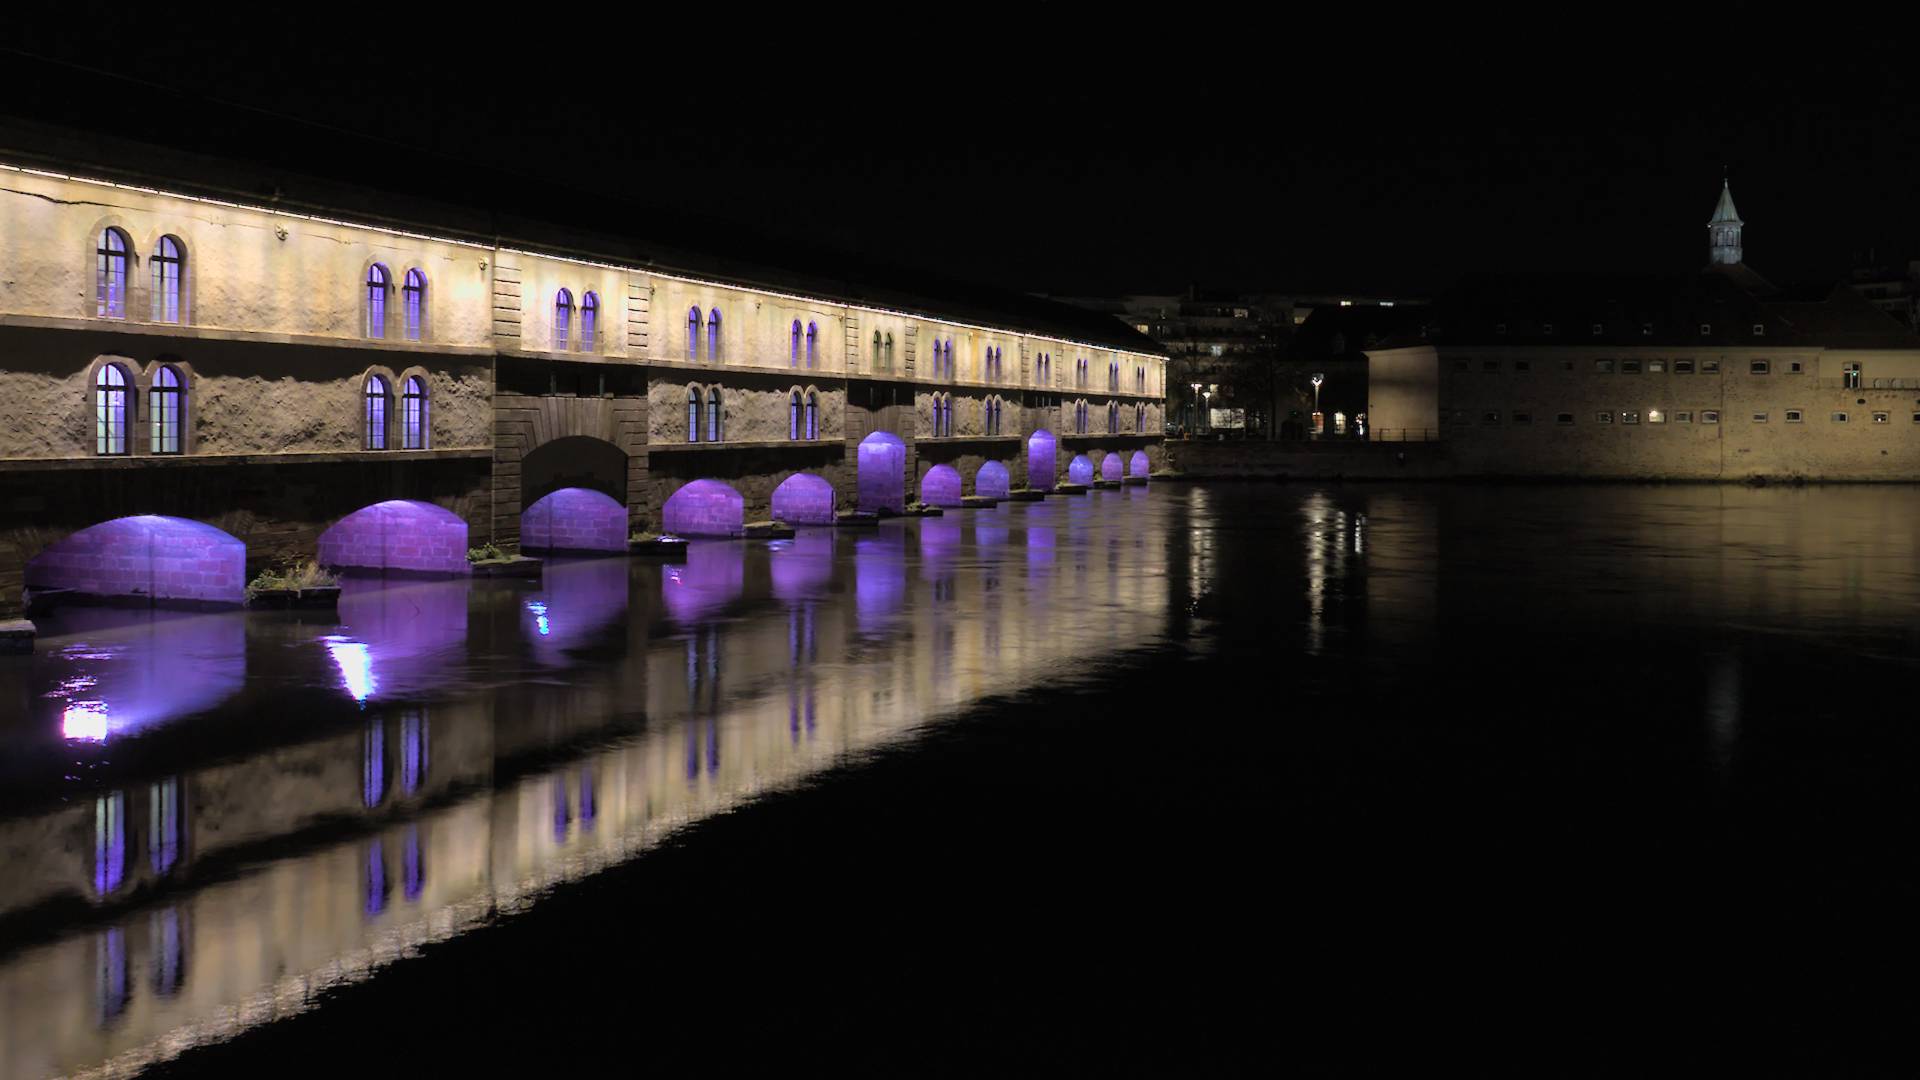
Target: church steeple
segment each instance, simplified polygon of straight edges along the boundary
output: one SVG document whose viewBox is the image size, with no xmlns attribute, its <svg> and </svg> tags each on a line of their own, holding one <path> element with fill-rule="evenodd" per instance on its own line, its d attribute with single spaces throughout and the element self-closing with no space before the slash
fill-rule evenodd
<svg viewBox="0 0 1920 1080">
<path fill-rule="evenodd" d="M 1739 265 L 1743 263 L 1743 253 L 1741 233 L 1743 224 L 1735 208 L 1731 195 L 1729 182 L 1723 178 L 1723 188 L 1709 223 L 1709 265 Z"/>
</svg>

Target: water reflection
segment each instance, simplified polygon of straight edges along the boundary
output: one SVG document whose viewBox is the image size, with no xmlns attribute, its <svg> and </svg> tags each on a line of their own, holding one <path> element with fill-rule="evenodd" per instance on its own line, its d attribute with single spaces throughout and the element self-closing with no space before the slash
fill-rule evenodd
<svg viewBox="0 0 1920 1080">
<path fill-rule="evenodd" d="M 667 564 L 660 567 L 663 582 L 662 593 L 667 610 L 675 620 L 683 624 L 693 624 L 718 614 L 743 593 L 746 543 L 732 540 L 697 540 L 689 543 L 686 561 L 682 564 Z"/>
<path fill-rule="evenodd" d="M 832 579 L 835 534 L 833 530 L 820 528 L 800 528 L 793 539 L 773 542 L 768 545 L 773 596 L 786 603 L 797 603 L 822 597 L 828 590 Z"/>
<path fill-rule="evenodd" d="M 32 659 L 38 716 L 53 718 L 63 739 L 98 743 L 133 734 L 216 707 L 241 689 L 246 679 L 246 614 L 239 612 L 215 613 L 141 612 L 81 607 L 61 610 L 42 625 L 44 637 Z M 164 649 L 149 647 L 158 636 L 167 641 Z"/>
<path fill-rule="evenodd" d="M 523 637 L 531 644 L 535 657 L 552 666 L 567 666 L 573 662 L 572 654 L 604 638 L 612 627 L 623 622 L 627 611 L 630 568 L 625 559 L 604 558 L 572 560 L 547 560 L 539 587 L 522 600 Z"/>
<path fill-rule="evenodd" d="M 465 579 L 443 581 L 389 582 L 384 579 L 348 576 L 342 580 L 338 631 L 319 637 L 338 672 L 340 687 L 357 703 L 379 698 L 409 697 L 428 692 L 457 675 L 467 642 L 470 581 Z"/>
</svg>

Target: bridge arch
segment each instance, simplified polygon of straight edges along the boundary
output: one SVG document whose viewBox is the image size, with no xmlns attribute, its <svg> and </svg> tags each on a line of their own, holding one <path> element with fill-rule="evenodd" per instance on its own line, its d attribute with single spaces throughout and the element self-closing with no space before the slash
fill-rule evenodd
<svg viewBox="0 0 1920 1080">
<path fill-rule="evenodd" d="M 591 435 L 568 435 L 549 440 L 528 451 L 520 462 L 521 505 L 525 509 L 556 490 L 578 488 L 601 493 L 624 507 L 627 501 L 629 453 L 618 445 Z"/>
<path fill-rule="evenodd" d="M 1084 455 L 1077 455 L 1069 462 L 1068 477 L 1070 483 L 1081 485 L 1091 484 L 1094 478 L 1094 468 L 1090 459 Z"/>
<path fill-rule="evenodd" d="M 1028 483 L 1030 488 L 1040 491 L 1051 491 L 1055 486 L 1057 439 L 1054 434 L 1044 428 L 1030 434 L 1027 445 Z"/>
<path fill-rule="evenodd" d="M 835 520 L 835 494 L 832 483 L 812 473 L 796 472 L 780 483 L 774 490 L 771 497 L 771 515 L 773 519 L 792 525 L 832 525 Z"/>
<path fill-rule="evenodd" d="M 858 509 L 865 511 L 890 511 L 901 514 L 905 508 L 905 443 L 900 437 L 889 432 L 874 431 L 859 443 L 856 480 Z"/>
<path fill-rule="evenodd" d="M 1145 477 L 1150 474 L 1151 466 L 1148 456 L 1143 450 L 1137 450 L 1132 454 L 1129 466 L 1129 475 L 1136 477 Z"/>
<path fill-rule="evenodd" d="M 930 468 L 920 484 L 920 500 L 928 505 L 942 507 L 956 507 L 962 505 L 962 479 L 957 469 L 948 464 L 939 464 Z"/>
<path fill-rule="evenodd" d="M 465 555 L 468 549 L 468 525 L 462 517 L 443 507 L 417 500 L 389 500 L 369 505 L 340 519 L 318 537 L 318 561 L 329 568 L 364 569 L 435 575 L 463 576 L 471 572 Z"/>
<path fill-rule="evenodd" d="M 233 605 L 244 603 L 246 547 L 242 541 L 211 525 L 185 518 L 156 515 L 136 515 L 109 520 L 80 530 L 45 548 L 25 565 L 25 584 L 28 592 L 61 589 L 88 596 L 138 601 Z"/>
<path fill-rule="evenodd" d="M 1125 467 L 1119 453 L 1108 452 L 1101 461 L 1100 470 L 1101 479 L 1109 481 L 1119 481 L 1123 479 L 1125 474 Z"/>
<path fill-rule="evenodd" d="M 601 491 L 582 487 L 564 487 L 552 491 L 528 505 L 521 515 L 521 548 L 527 551 L 566 553 L 626 552 L 629 533 L 627 511 L 624 504 Z"/>
<path fill-rule="evenodd" d="M 990 498 L 1003 499 L 1009 495 L 1009 475 L 1006 466 L 1000 462 L 991 460 L 982 464 L 976 474 L 974 485 L 976 495 Z"/>
<path fill-rule="evenodd" d="M 722 481 L 710 479 L 695 479 L 681 486 L 667 499 L 662 508 L 662 528 L 664 532 L 683 537 L 736 537 L 744 534 L 744 498 L 732 486 Z"/>
</svg>

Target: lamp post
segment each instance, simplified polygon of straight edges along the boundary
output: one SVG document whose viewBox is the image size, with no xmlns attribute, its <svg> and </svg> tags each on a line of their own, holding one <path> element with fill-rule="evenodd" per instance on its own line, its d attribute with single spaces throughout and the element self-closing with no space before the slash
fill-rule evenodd
<svg viewBox="0 0 1920 1080">
<path fill-rule="evenodd" d="M 1318 438 L 1323 431 L 1324 423 L 1320 407 L 1320 392 L 1325 379 L 1324 374 L 1316 372 L 1311 375 L 1310 381 L 1314 391 L 1314 409 L 1312 417 L 1313 437 Z"/>
<path fill-rule="evenodd" d="M 1188 432 L 1189 439 L 1197 429 L 1200 421 L 1200 398 L 1201 384 L 1196 382 L 1190 384 L 1193 394 L 1190 407 L 1193 413 Z"/>
<path fill-rule="evenodd" d="M 1202 414 L 1210 419 L 1210 399 L 1214 389 L 1210 388 L 1202 391 Z"/>
</svg>

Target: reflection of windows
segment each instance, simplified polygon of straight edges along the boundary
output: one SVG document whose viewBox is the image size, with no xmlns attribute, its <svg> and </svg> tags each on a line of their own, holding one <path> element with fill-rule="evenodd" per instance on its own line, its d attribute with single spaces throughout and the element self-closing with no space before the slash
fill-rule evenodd
<svg viewBox="0 0 1920 1080">
<path fill-rule="evenodd" d="M 377 837 L 369 840 L 364 860 L 363 889 L 363 909 L 366 915 L 373 916 L 380 914 L 386 909 L 390 892 L 390 884 L 388 880 L 383 841 Z"/>
<path fill-rule="evenodd" d="M 163 998 L 173 996 L 183 986 L 186 975 L 186 918 L 179 907 L 171 906 L 150 915 L 149 930 L 152 954 L 152 986 L 155 994 Z"/>
<path fill-rule="evenodd" d="M 418 825 L 409 825 L 403 841 L 402 860 L 403 898 L 412 903 L 420 898 L 424 890 L 425 868 L 420 831 Z"/>
<path fill-rule="evenodd" d="M 362 779 L 362 805 L 369 808 L 377 807 L 386 800 L 388 785 L 384 724 L 377 718 L 368 722 L 363 732 Z"/>
<path fill-rule="evenodd" d="M 125 881 L 127 846 L 126 800 L 124 792 L 117 791 L 95 799 L 93 886 L 97 896 L 105 897 L 117 891 Z"/>
<path fill-rule="evenodd" d="M 177 777 L 171 777 L 151 785 L 149 804 L 149 857 L 154 874 L 164 876 L 174 868 L 182 853 L 184 834 L 182 815 L 181 782 Z"/>
<path fill-rule="evenodd" d="M 414 795 L 421 791 L 428 773 L 428 726 L 425 714 L 420 710 L 410 710 L 402 714 L 400 724 L 400 754 L 401 790 L 404 795 Z"/>
</svg>

